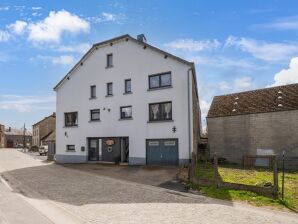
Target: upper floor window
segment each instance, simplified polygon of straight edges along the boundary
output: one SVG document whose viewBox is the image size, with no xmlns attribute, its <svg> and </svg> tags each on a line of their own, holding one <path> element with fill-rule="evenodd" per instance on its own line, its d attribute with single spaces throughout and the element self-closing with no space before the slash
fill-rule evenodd
<svg viewBox="0 0 298 224">
<path fill-rule="evenodd" d="M 120 107 L 120 118 L 123 119 L 132 118 L 132 106 L 123 106 L 125 107 Z"/>
<path fill-rule="evenodd" d="M 66 127 L 73 126 L 77 126 L 78 124 L 78 112 L 68 112 L 70 113 L 65 113 L 65 125 Z"/>
<path fill-rule="evenodd" d="M 167 87 L 171 86 L 171 72 L 166 72 L 168 73 L 163 73 L 154 75 L 150 75 L 149 78 L 149 89 L 159 88 L 163 87 Z"/>
<path fill-rule="evenodd" d="M 113 54 L 107 54 L 107 68 L 108 68 L 113 66 Z"/>
<path fill-rule="evenodd" d="M 96 85 L 92 85 L 91 87 L 90 85 L 90 98 L 96 98 Z"/>
<path fill-rule="evenodd" d="M 131 79 L 126 79 L 125 82 L 125 93 L 131 93 Z"/>
<path fill-rule="evenodd" d="M 90 110 L 90 120 L 93 121 L 99 121 L 100 119 L 100 109 L 92 109 L 94 110 Z"/>
<path fill-rule="evenodd" d="M 107 96 L 112 96 L 113 94 L 113 83 L 111 82 L 109 83 L 107 83 Z"/>
<path fill-rule="evenodd" d="M 155 103 L 149 104 L 149 121 L 157 121 L 168 120 L 172 120 L 172 102 L 164 102 L 160 103 Z"/>
</svg>

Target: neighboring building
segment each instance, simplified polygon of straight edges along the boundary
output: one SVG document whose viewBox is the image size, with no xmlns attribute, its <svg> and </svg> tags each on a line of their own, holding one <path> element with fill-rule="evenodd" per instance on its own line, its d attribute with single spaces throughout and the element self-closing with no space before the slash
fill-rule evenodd
<svg viewBox="0 0 298 224">
<path fill-rule="evenodd" d="M 68 162 L 72 163 L 92 161 L 127 162 L 132 165 L 154 164 L 175 165 L 189 163 L 192 152 L 196 152 L 200 135 L 200 113 L 196 77 L 194 64 L 172 55 L 146 43 L 145 35 L 139 35 L 137 39 L 124 35 L 110 40 L 95 44 L 59 83 L 54 89 L 57 95 L 56 144 L 56 161 L 61 163 Z"/>
<path fill-rule="evenodd" d="M 47 145 L 48 147 L 48 152 L 47 157 L 48 155 L 48 160 L 52 160 L 54 159 L 56 142 L 56 132 L 55 130 L 51 132 L 48 135 L 41 139 L 43 145 Z"/>
<path fill-rule="evenodd" d="M 287 85 L 269 88 L 226 95 L 214 97 L 207 117 L 208 133 L 208 139 L 211 155 L 216 152 L 219 157 L 225 157 L 228 161 L 241 164 L 245 155 L 270 155 L 275 154 L 280 157 L 285 150 L 287 158 L 296 158 L 298 168 L 298 84 Z"/>
<path fill-rule="evenodd" d="M 5 132 L 4 134 L 5 130 L 5 126 L 1 124 L 0 125 L 0 148 L 4 148 L 6 146 L 5 143 Z"/>
<path fill-rule="evenodd" d="M 12 148 L 23 147 L 24 135 L 24 131 L 21 129 L 17 129 L 9 127 L 9 128 L 5 130 L 6 147 L 8 148 Z M 25 139 L 26 145 L 29 149 L 31 147 L 32 143 L 32 136 L 31 132 L 27 131 L 25 133 Z"/>
<path fill-rule="evenodd" d="M 55 131 L 56 119 L 56 114 L 54 113 L 47 117 L 46 117 L 32 126 L 33 135 L 32 140 L 33 147 L 34 146 L 38 146 L 38 147 L 43 144 L 44 144 L 41 140 L 48 136 Z"/>
</svg>

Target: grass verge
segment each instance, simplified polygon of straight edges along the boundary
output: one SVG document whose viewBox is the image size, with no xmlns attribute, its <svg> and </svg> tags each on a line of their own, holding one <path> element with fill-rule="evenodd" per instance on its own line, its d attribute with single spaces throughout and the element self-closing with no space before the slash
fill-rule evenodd
<svg viewBox="0 0 298 224">
<path fill-rule="evenodd" d="M 253 192 L 229 189 L 210 187 L 197 186 L 189 184 L 189 186 L 200 190 L 204 195 L 215 198 L 224 200 L 235 201 L 244 201 L 253 205 L 258 206 L 269 206 L 279 208 L 287 208 L 293 211 L 298 212 L 298 172 L 289 172 L 289 171 L 285 173 L 285 189 L 284 200 L 278 199 L 274 199 L 267 197 L 261 195 Z M 269 185 L 273 183 L 273 173 L 269 171 L 263 169 L 247 170 L 234 166 L 219 166 L 219 175 L 222 181 L 227 182 L 244 184 L 256 186 L 264 186 Z M 214 172 L 212 164 L 205 163 L 203 164 L 199 163 L 198 168 L 196 174 L 196 178 L 203 179 L 213 179 Z M 281 192 L 282 174 L 279 172 L 279 188 Z"/>
</svg>

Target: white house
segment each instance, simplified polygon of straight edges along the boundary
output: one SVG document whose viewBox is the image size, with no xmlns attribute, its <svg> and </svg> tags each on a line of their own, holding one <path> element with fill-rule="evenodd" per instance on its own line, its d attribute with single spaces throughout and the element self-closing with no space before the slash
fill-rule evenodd
<svg viewBox="0 0 298 224">
<path fill-rule="evenodd" d="M 56 130 L 56 161 L 60 163 L 81 163 L 91 161 L 101 161 L 121 163 L 127 162 L 132 165 L 152 164 L 175 165 L 189 163 L 192 151 L 196 152 L 200 134 L 200 113 L 195 70 L 194 64 L 170 54 L 146 43 L 145 35 L 138 35 L 137 39 L 126 34 L 94 45 L 60 82 L 54 88 L 57 95 Z"/>
</svg>

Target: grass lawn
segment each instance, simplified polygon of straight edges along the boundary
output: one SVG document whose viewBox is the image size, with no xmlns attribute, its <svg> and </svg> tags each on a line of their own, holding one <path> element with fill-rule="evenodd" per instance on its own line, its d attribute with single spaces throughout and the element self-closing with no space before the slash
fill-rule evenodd
<svg viewBox="0 0 298 224">
<path fill-rule="evenodd" d="M 294 211 L 298 212 L 298 172 L 285 172 L 285 196 L 284 200 L 278 199 L 274 199 L 257 194 L 252 192 L 211 187 L 204 187 L 200 186 L 199 188 L 202 193 L 208 196 L 216 198 L 225 200 L 238 201 L 245 201 L 254 205 L 259 206 L 272 206 L 282 208 L 286 207 Z M 241 168 L 233 166 L 219 166 L 219 174 L 222 181 L 233 183 L 237 183 L 258 186 L 263 186 L 267 184 L 273 183 L 273 174 L 272 172 L 260 169 L 254 170 L 245 170 Z M 196 177 L 200 179 L 212 179 L 214 174 L 213 168 L 212 164 L 205 164 L 199 163 L 198 168 L 196 173 Z M 281 183 L 282 177 L 280 172 L 279 177 L 279 186 L 281 190 Z"/>
</svg>

